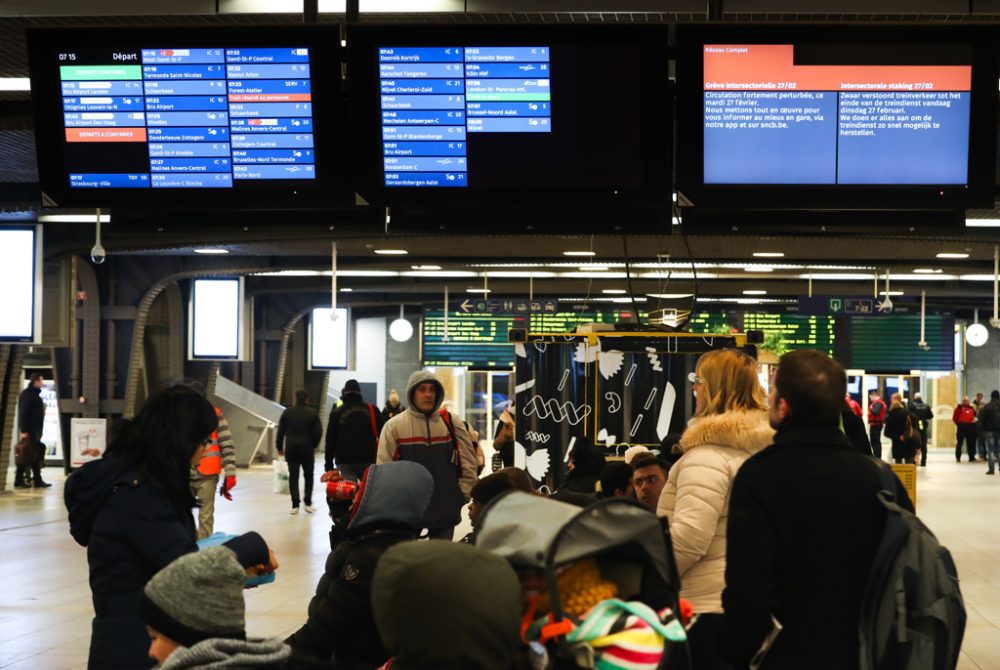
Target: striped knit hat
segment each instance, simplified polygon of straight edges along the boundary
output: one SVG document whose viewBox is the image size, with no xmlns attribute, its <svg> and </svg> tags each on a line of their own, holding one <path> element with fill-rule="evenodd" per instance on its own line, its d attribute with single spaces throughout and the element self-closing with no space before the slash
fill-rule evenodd
<svg viewBox="0 0 1000 670">
<path fill-rule="evenodd" d="M 575 653 L 579 650 L 585 657 L 593 654 L 595 670 L 656 670 L 661 662 L 666 642 L 680 643 L 686 641 L 686 632 L 683 626 L 669 608 L 658 613 L 648 606 L 640 602 L 625 602 L 611 598 L 601 602 L 590 611 L 581 624 L 567 635 L 566 639 Z"/>
</svg>

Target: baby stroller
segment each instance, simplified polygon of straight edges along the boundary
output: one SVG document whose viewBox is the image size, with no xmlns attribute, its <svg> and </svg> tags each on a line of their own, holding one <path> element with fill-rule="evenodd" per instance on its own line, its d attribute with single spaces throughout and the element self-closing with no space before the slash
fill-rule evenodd
<svg viewBox="0 0 1000 670">
<path fill-rule="evenodd" d="M 581 607 L 586 607 L 588 620 L 613 603 L 622 616 L 603 631 L 602 639 L 636 624 L 636 607 L 655 617 L 665 615 L 672 619 L 637 621 L 640 625 L 660 632 L 656 661 L 646 667 L 668 670 L 687 668 L 686 638 L 680 617 L 679 580 L 666 524 L 637 502 L 620 498 L 604 499 L 582 508 L 514 490 L 496 499 L 484 510 L 475 546 L 505 557 L 522 577 L 522 585 L 532 574 L 546 592 L 549 612 L 547 619 L 522 628 L 522 634 L 537 652 L 539 644 L 545 646 L 551 669 L 609 667 L 606 658 L 599 667 L 600 655 L 611 653 L 598 642 L 581 638 L 581 631 L 588 630 Z M 581 565 L 600 578 L 587 590 L 599 592 L 584 604 L 571 602 L 579 595 L 568 595 L 565 582 L 560 589 L 560 576 Z M 592 601 L 599 597 L 603 601 L 591 608 Z M 614 599 L 604 597 L 614 592 Z"/>
</svg>

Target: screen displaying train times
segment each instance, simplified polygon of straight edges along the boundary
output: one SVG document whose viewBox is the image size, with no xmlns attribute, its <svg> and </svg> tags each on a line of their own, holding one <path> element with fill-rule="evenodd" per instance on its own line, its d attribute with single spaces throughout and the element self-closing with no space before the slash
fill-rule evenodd
<svg viewBox="0 0 1000 670">
<path fill-rule="evenodd" d="M 147 48 L 123 49 L 95 48 L 57 53 L 65 140 L 63 168 L 70 189 L 229 189 L 312 181 L 316 179 L 310 49 L 292 44 L 282 48 L 244 48 L 224 46 L 209 48 L 180 48 L 154 44 Z"/>
<path fill-rule="evenodd" d="M 972 67 L 968 64 L 907 64 L 906 56 L 883 48 L 870 65 L 863 62 L 864 46 L 810 46 L 807 50 L 790 44 L 704 44 L 704 184 L 871 185 L 966 185 L 968 181 L 970 112 Z M 949 63 L 962 62 L 950 57 Z"/>
</svg>

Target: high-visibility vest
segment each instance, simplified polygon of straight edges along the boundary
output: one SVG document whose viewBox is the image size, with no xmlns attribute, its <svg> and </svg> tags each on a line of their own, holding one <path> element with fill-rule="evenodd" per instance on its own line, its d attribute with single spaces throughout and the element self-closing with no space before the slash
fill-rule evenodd
<svg viewBox="0 0 1000 670">
<path fill-rule="evenodd" d="M 218 439 L 218 428 L 211 434 L 211 442 L 206 448 L 197 468 L 198 473 L 207 476 L 212 476 L 220 474 L 222 467 L 222 462 L 221 449 Z M 221 410 L 215 406 L 215 411 L 218 417 L 222 416 Z"/>
</svg>

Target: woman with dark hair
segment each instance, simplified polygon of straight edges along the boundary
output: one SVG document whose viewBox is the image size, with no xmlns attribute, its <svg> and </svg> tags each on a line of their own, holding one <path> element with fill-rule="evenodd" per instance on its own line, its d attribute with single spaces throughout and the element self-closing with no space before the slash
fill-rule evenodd
<svg viewBox="0 0 1000 670">
<path fill-rule="evenodd" d="M 192 509 L 196 504 L 189 487 L 189 468 L 200 460 L 205 445 L 218 424 L 214 408 L 206 399 L 188 386 L 174 386 L 151 396 L 134 419 L 119 423 L 104 458 L 85 465 L 67 479 L 64 499 L 69 512 L 70 532 L 76 541 L 87 548 L 94 612 L 88 668 L 149 668 L 155 663 L 148 657 L 149 639 L 139 612 L 139 597 L 149 578 L 177 557 L 197 550 Z M 249 532 L 226 543 L 249 573 L 257 574 L 275 569 L 277 562 L 260 535 Z"/>
</svg>

